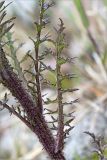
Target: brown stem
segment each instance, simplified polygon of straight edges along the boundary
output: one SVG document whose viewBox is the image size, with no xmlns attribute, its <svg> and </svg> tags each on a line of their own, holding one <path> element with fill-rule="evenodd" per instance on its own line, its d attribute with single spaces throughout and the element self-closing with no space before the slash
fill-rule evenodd
<svg viewBox="0 0 107 160">
<path fill-rule="evenodd" d="M 64 160 L 64 158 L 62 152 L 57 153 L 56 155 L 55 150 L 56 143 L 54 138 L 43 116 L 43 115 L 40 114 L 40 112 L 38 112 L 38 109 L 34 102 L 32 98 L 29 94 L 27 90 L 23 87 L 22 83 L 19 79 L 17 75 L 14 73 L 7 60 L 5 56 L 5 54 L 2 48 L 0 46 L 0 79 L 3 85 L 7 87 L 13 95 L 15 97 L 16 97 L 19 102 L 25 111 L 27 115 L 28 119 L 29 122 L 32 127 L 32 128 L 29 126 L 38 137 L 44 148 L 47 152 L 51 158 L 52 159 L 60 160 Z"/>
</svg>

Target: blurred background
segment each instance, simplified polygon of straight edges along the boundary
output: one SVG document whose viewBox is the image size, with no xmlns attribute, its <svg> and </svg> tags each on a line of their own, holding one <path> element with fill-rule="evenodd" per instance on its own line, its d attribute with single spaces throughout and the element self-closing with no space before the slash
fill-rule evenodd
<svg viewBox="0 0 107 160">
<path fill-rule="evenodd" d="M 68 88 L 72 86 L 74 88 L 79 88 L 79 91 L 72 94 L 67 93 L 64 98 L 67 102 L 73 99 L 79 98 L 79 102 L 65 108 L 65 112 L 75 111 L 74 115 L 75 119 L 72 123 L 75 127 L 70 133 L 69 137 L 66 141 L 64 152 L 67 160 L 97 160 L 98 158 L 92 151 L 94 150 L 91 139 L 88 135 L 84 134 L 84 131 L 88 131 L 93 132 L 97 135 L 104 136 L 107 142 L 107 77 L 107 0 L 56 0 L 56 5 L 49 10 L 47 14 L 50 16 L 51 23 L 47 27 L 47 32 L 49 31 L 54 39 L 55 35 L 53 27 L 57 27 L 59 23 L 59 18 L 62 18 L 65 26 L 66 40 L 69 45 L 67 49 L 64 54 L 70 57 L 77 57 L 71 65 L 67 64 L 62 67 L 63 72 L 66 73 L 69 71 L 76 73 L 77 77 L 71 81 L 64 81 L 64 86 Z M 6 110 L 0 111 L 0 160 L 44 160 L 48 159 L 46 154 L 38 140 L 32 132 L 18 119 L 12 115 Z M 8 6 L 7 11 L 7 17 L 16 16 L 15 25 L 13 29 L 14 34 L 13 35 L 14 39 L 18 39 L 15 43 L 16 47 L 20 43 L 24 44 L 17 53 L 18 60 L 21 60 L 28 50 L 32 50 L 32 54 L 34 51 L 34 47 L 32 42 L 29 37 L 36 38 L 36 32 L 34 22 L 38 17 L 38 0 L 13 0 L 11 5 Z M 9 99 L 9 105 L 16 105 L 16 101 L 11 95 L 8 90 L 1 85 L 0 88 L 1 89 L 0 98 L 2 99 L 5 93 L 8 93 Z M 52 98 L 55 94 L 54 90 L 53 90 L 44 86 L 43 90 L 43 94 L 48 93 L 48 96 Z M 53 59 L 47 58 L 46 63 L 55 66 Z M 46 72 L 46 75 L 50 80 L 54 81 L 54 75 Z M 31 62 L 27 61 L 22 64 L 23 69 L 29 66 Z M 11 2 L 11 0 L 6 0 L 5 3 Z M 55 106 L 54 105 L 48 106 L 52 108 Z M 47 46 L 51 47 L 49 43 Z"/>
</svg>

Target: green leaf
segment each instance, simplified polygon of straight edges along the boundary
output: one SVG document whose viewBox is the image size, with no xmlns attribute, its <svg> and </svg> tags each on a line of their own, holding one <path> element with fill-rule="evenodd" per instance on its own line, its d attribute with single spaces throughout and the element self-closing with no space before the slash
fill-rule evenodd
<svg viewBox="0 0 107 160">
<path fill-rule="evenodd" d="M 81 19 L 83 24 L 85 28 L 88 28 L 89 26 L 89 21 L 85 12 L 85 10 L 81 0 L 74 0 L 74 3 L 77 9 L 80 14 Z"/>
<path fill-rule="evenodd" d="M 58 47 L 58 52 L 61 53 L 65 47 L 65 46 L 64 42 L 63 44 L 59 44 Z"/>
<path fill-rule="evenodd" d="M 64 79 L 63 81 L 62 79 L 61 86 L 62 84 L 62 89 L 67 89 L 72 88 L 73 84 L 72 85 L 72 80 L 68 79 Z"/>
<path fill-rule="evenodd" d="M 61 57 L 58 59 L 58 64 L 61 65 L 66 63 L 67 61 L 67 60 Z"/>
<path fill-rule="evenodd" d="M 53 72 L 49 71 L 46 75 L 46 81 L 47 79 L 50 83 L 51 85 L 52 83 L 53 88 L 56 84 L 56 77 L 55 72 Z"/>
<path fill-rule="evenodd" d="M 19 44 L 17 48 L 14 46 L 14 44 L 15 40 L 12 39 L 13 33 L 12 32 L 8 32 L 6 35 L 6 37 L 8 41 L 8 43 L 7 44 L 10 50 L 10 55 L 14 63 L 14 69 L 17 70 L 19 76 L 21 80 L 23 80 L 24 85 L 27 86 L 27 82 L 22 71 L 22 69 L 20 65 L 20 61 L 19 63 L 17 56 L 17 51 L 22 47 L 23 43 Z"/>
</svg>

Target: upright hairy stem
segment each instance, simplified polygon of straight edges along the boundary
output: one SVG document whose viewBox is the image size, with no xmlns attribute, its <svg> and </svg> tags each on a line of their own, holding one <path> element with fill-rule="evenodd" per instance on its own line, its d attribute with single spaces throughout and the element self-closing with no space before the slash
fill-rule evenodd
<svg viewBox="0 0 107 160">
<path fill-rule="evenodd" d="M 36 83 L 39 84 L 35 87 L 37 87 L 37 94 L 38 92 L 37 101 L 37 106 L 39 106 L 38 110 L 39 110 L 40 113 L 42 113 L 43 109 L 42 99 L 41 90 L 40 82 L 39 78 L 40 74 L 39 69 L 39 53 L 40 39 L 41 35 L 42 27 L 40 27 L 38 31 L 37 29 L 37 42 L 36 40 L 37 45 L 35 45 L 35 64 L 36 78 L 35 76 L 36 80 Z M 42 26 L 43 20 L 42 22 L 43 16 L 44 2 L 46 0 L 41 0 L 40 5 L 41 9 L 40 7 L 40 14 L 39 21 L 38 25 L 40 26 Z"/>
<path fill-rule="evenodd" d="M 36 106 L 29 94 L 23 86 L 17 75 L 14 73 L 12 69 L 8 63 L 7 58 L 6 60 L 5 54 L 2 48 L 0 46 L 0 79 L 2 83 L 6 86 L 17 99 L 24 109 L 28 117 L 28 122 L 29 120 L 31 127 L 32 125 L 31 129 L 38 137 L 40 141 L 51 158 L 57 160 L 59 159 L 64 160 L 64 158 L 61 152 L 60 152 L 56 154 L 55 151 L 55 146 L 56 144 L 51 132 L 47 125 L 47 124 L 44 118 L 41 114 L 39 114 Z"/>
<path fill-rule="evenodd" d="M 40 12 L 39 21 L 35 22 L 37 34 L 36 41 L 31 38 L 34 44 L 35 50 L 35 58 L 28 52 L 24 58 L 25 59 L 29 57 L 32 59 L 34 65 L 29 68 L 26 72 L 31 74 L 31 80 L 27 80 L 27 78 L 25 78 L 20 65 L 21 62 L 18 61 L 16 54 L 16 52 L 13 52 L 14 47 L 13 42 L 11 38 L 12 34 L 9 34 L 10 29 L 13 27 L 12 20 L 15 18 L 12 18 L 6 21 L 3 21 L 6 14 L 5 10 L 4 1 L 0 3 L 0 81 L 3 85 L 9 89 L 12 94 L 18 101 L 20 105 L 19 107 L 9 106 L 7 103 L 8 99 L 5 96 L 3 101 L 0 101 L 0 105 L 9 110 L 9 112 L 15 115 L 27 125 L 38 137 L 41 143 L 48 154 L 52 160 L 66 160 L 63 154 L 64 142 L 64 138 L 68 138 L 69 134 L 73 127 L 70 124 L 74 118 L 72 117 L 72 113 L 69 113 L 69 115 L 63 113 L 63 105 L 70 105 L 77 101 L 66 102 L 62 102 L 63 97 L 63 93 L 68 92 L 73 92 L 78 89 L 63 89 L 61 84 L 64 78 L 68 78 L 69 79 L 73 78 L 73 74 L 62 75 L 61 70 L 61 65 L 71 61 L 72 58 L 65 58 L 61 55 L 64 48 L 66 48 L 64 29 L 65 29 L 63 21 L 60 18 L 59 30 L 55 29 L 57 34 L 56 41 L 50 38 L 49 34 L 47 32 L 44 37 L 42 34 L 42 29 L 44 29 L 46 25 L 49 21 L 46 18 L 47 14 L 45 13 L 48 9 L 54 5 L 54 3 L 45 2 L 45 0 L 40 0 Z M 53 84 L 42 75 L 45 70 L 56 74 L 56 84 L 53 86 L 56 87 L 57 93 L 57 97 L 53 101 L 49 98 L 45 101 L 42 100 L 43 97 L 42 94 L 41 84 L 45 82 L 45 85 L 52 87 Z M 58 103 L 58 107 L 56 111 L 50 110 L 52 109 L 47 109 L 48 113 L 44 114 L 50 114 L 52 119 L 49 123 L 53 125 L 51 129 L 48 127 L 48 122 L 46 122 L 43 111 L 43 104 L 57 103 Z M 17 64 L 15 70 L 17 71 L 18 75 L 14 72 L 13 68 L 9 64 L 7 57 L 6 59 L 6 54 L 2 48 L 6 45 L 10 46 L 10 51 L 13 59 Z M 55 70 L 48 66 L 44 63 L 44 59 L 50 54 L 56 58 L 56 66 Z M 46 49 L 40 54 L 40 49 L 43 42 L 51 42 L 55 48 L 55 52 L 52 51 L 51 48 L 46 47 Z M 56 137 L 55 138 L 50 129 L 57 131 Z M 52 114 L 58 112 L 58 118 L 55 118 Z M 3 41 L 8 34 L 8 39 L 9 43 Z M 64 132 L 64 125 L 68 127 Z M 56 126 L 56 122 L 58 122 L 58 127 Z M 35 69 L 35 73 L 31 71 Z M 24 116 L 22 113 L 24 110 Z M 64 116 L 66 117 L 64 122 Z"/>
<path fill-rule="evenodd" d="M 56 59 L 57 65 L 56 63 L 57 81 L 57 89 L 58 99 L 57 97 L 58 101 L 58 126 L 57 137 L 56 144 L 57 142 L 56 148 L 56 152 L 58 152 L 58 151 L 63 149 L 64 139 L 64 120 L 63 109 L 62 100 L 61 85 L 61 77 L 60 68 L 61 68 L 59 63 L 58 62 L 59 58 L 60 60 L 60 53 L 58 47 L 59 49 L 59 45 L 58 43 L 60 42 L 57 42 L 56 50 L 57 48 L 56 55 Z M 60 37 L 60 35 L 59 35 L 57 40 L 60 41 L 59 39 Z"/>
</svg>

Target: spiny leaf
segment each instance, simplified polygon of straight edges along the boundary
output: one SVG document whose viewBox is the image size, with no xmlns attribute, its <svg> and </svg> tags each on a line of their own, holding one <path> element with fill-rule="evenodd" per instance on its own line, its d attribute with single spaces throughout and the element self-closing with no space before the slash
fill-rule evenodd
<svg viewBox="0 0 107 160">
<path fill-rule="evenodd" d="M 0 17 L 0 24 L 6 15 L 6 11 L 3 11 L 2 15 Z"/>
<path fill-rule="evenodd" d="M 59 27 L 60 25 L 59 32 L 60 33 L 62 33 L 65 28 L 64 25 L 63 21 L 60 17 L 59 19 L 60 20 L 60 24 Z"/>
<path fill-rule="evenodd" d="M 33 38 L 29 37 L 29 38 L 35 45 L 35 40 Z"/>
<path fill-rule="evenodd" d="M 47 39 L 51 37 L 50 32 L 46 33 L 44 37 L 41 38 L 41 42 L 43 42 L 47 40 Z"/>
<path fill-rule="evenodd" d="M 40 69 L 44 69 L 54 73 L 55 71 L 55 70 L 51 68 L 51 67 L 46 65 L 44 62 L 40 61 L 39 61 L 42 67 L 40 67 Z"/>
<path fill-rule="evenodd" d="M 44 114 L 54 114 L 58 112 L 58 110 L 56 110 L 54 111 L 46 108 L 44 110 L 48 111 L 48 112 Z"/>
<path fill-rule="evenodd" d="M 32 81 L 28 81 L 28 85 L 31 84 L 32 84 L 32 85 L 37 87 L 37 84 L 36 83 Z"/>
<path fill-rule="evenodd" d="M 57 119 L 52 116 L 51 117 L 53 121 L 57 121 Z"/>
<path fill-rule="evenodd" d="M 18 50 L 22 47 L 24 43 L 20 43 L 17 48 L 15 47 L 14 46 L 14 42 L 17 40 L 12 40 L 13 33 L 12 32 L 8 32 L 6 35 L 6 37 L 9 42 L 8 44 L 7 44 L 10 50 L 10 56 L 12 59 L 14 63 L 14 69 L 17 71 L 20 78 L 23 82 L 24 86 L 27 87 L 27 80 L 25 78 L 23 72 L 22 74 L 22 69 L 20 65 L 20 63 L 17 57 L 17 55 L 16 55 Z"/>
<path fill-rule="evenodd" d="M 73 126 L 72 126 L 68 129 L 66 129 L 64 133 L 66 134 L 64 135 L 66 139 L 66 135 L 69 135 L 71 130 L 75 127 Z"/>
<path fill-rule="evenodd" d="M 74 112 L 73 110 L 73 112 L 66 114 L 63 115 L 67 117 L 71 117 L 76 118 L 72 115 Z"/>
<path fill-rule="evenodd" d="M 52 123 L 53 127 L 50 129 L 54 130 L 57 130 L 57 128 L 54 123 Z"/>
<path fill-rule="evenodd" d="M 58 63 L 61 65 L 67 63 L 73 63 L 73 60 L 78 57 L 69 58 L 65 58 L 60 56 L 58 59 Z"/>
<path fill-rule="evenodd" d="M 28 59 L 29 57 L 29 53 L 32 51 L 28 50 L 24 57 L 21 59 L 20 63 L 22 63 Z"/>
<path fill-rule="evenodd" d="M 17 106 L 18 112 L 21 116 L 21 111 L 20 106 Z"/>
<path fill-rule="evenodd" d="M 24 70 L 24 74 L 28 73 L 35 77 L 37 75 L 33 72 L 28 70 Z"/>
<path fill-rule="evenodd" d="M 94 133 L 91 133 L 87 131 L 83 132 L 90 136 L 95 140 L 96 138 Z"/>
<path fill-rule="evenodd" d="M 37 63 L 35 62 L 39 60 L 35 60 L 32 55 L 28 53 L 27 56 L 32 59 L 30 60 L 33 60 L 34 64 Z"/>
<path fill-rule="evenodd" d="M 13 17 L 9 19 L 10 20 L 4 21 L 1 25 L 2 28 L 5 24 L 10 23 L 17 17 Z"/>
<path fill-rule="evenodd" d="M 58 64 L 61 65 L 66 63 L 68 61 L 63 58 L 61 56 L 58 60 Z"/>
<path fill-rule="evenodd" d="M 34 93 L 38 94 L 37 93 L 35 89 L 33 85 L 33 87 L 29 85 L 28 84 L 29 89 L 33 91 L 33 93 Z"/>
<path fill-rule="evenodd" d="M 74 92 L 80 90 L 78 89 L 74 88 L 76 89 L 64 89 L 60 90 L 63 92 L 61 93 L 70 92 Z"/>
<path fill-rule="evenodd" d="M 58 121 L 57 119 L 56 119 L 52 116 L 51 115 L 52 121 L 48 121 L 48 123 L 54 123 Z"/>
<path fill-rule="evenodd" d="M 56 103 L 57 102 L 57 98 L 53 100 L 52 100 L 48 98 L 46 99 L 48 100 L 43 103 L 47 104 Z"/>
<path fill-rule="evenodd" d="M 39 56 L 39 60 L 41 60 L 45 58 L 47 57 L 45 56 L 52 54 L 52 50 L 49 48 L 50 49 L 46 48 L 44 52 L 41 53 L 43 54 Z"/>
<path fill-rule="evenodd" d="M 78 102 L 79 99 L 75 99 L 75 100 L 68 102 L 61 103 L 64 105 L 70 105 Z"/>
<path fill-rule="evenodd" d="M 7 94 L 6 92 L 3 100 L 4 105 L 6 102 L 7 104 L 8 99 Z"/>
<path fill-rule="evenodd" d="M 58 53 L 61 53 L 62 52 L 65 47 L 66 49 L 66 45 L 64 44 L 58 44 Z M 58 63 L 59 63 L 59 62 L 58 61 Z"/>
<path fill-rule="evenodd" d="M 56 81 L 53 81 L 49 78 L 51 77 L 47 78 L 50 80 L 48 80 L 44 78 L 42 82 L 42 84 L 47 85 L 50 87 L 51 87 L 55 88 L 56 86 Z"/>
<path fill-rule="evenodd" d="M 16 47 L 14 53 L 15 51 L 15 55 L 19 49 L 22 48 L 25 43 L 20 43 L 17 48 Z"/>
<path fill-rule="evenodd" d="M 66 121 L 64 125 L 72 127 L 70 125 L 70 124 L 74 119 L 74 117 L 70 119 L 71 120 Z"/>
<path fill-rule="evenodd" d="M 12 2 L 8 3 L 5 7 L 4 5 L 3 9 L 0 10 L 0 13 L 9 6 Z M 4 0 L 4 2 L 5 2 L 5 1 Z"/>
<path fill-rule="evenodd" d="M 14 25 L 15 24 L 11 24 L 10 26 L 5 29 L 4 29 L 3 33 L 0 35 L 1 39 L 5 34 L 11 30 Z"/>
<path fill-rule="evenodd" d="M 40 43 L 47 42 L 51 42 L 53 45 L 55 43 L 52 39 L 46 38 L 43 39 L 42 40 L 41 38 Z"/>
<path fill-rule="evenodd" d="M 67 75 L 62 76 L 64 75 L 60 75 L 60 80 L 62 81 L 66 79 L 70 80 L 70 79 L 74 78 L 78 78 L 76 76 L 76 74 L 65 74 Z"/>
</svg>

